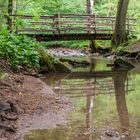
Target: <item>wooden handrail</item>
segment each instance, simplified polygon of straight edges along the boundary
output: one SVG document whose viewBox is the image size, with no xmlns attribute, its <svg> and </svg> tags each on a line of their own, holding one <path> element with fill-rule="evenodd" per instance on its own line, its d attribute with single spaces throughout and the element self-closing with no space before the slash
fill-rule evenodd
<svg viewBox="0 0 140 140">
<path fill-rule="evenodd" d="M 34 17 L 36 16 L 26 15 L 10 15 L 13 16 L 18 17 L 21 21 L 25 21 L 26 24 L 21 27 L 16 27 L 17 32 L 40 32 L 56 34 L 61 34 L 61 32 L 65 32 L 64 31 L 68 33 L 75 32 L 81 33 L 80 32 L 92 33 L 107 32 L 105 33 L 112 32 L 113 34 L 116 18 L 112 16 L 111 17 L 95 15 L 77 14 L 53 14 L 55 15 L 50 15 L 40 16 L 37 18 Z M 136 23 L 134 22 L 136 19 L 128 17 L 127 16 L 126 29 L 129 32 L 133 31 L 133 30 L 136 25 Z M 12 23 L 15 24 L 15 22 Z"/>
<path fill-rule="evenodd" d="M 60 14 L 60 17 L 65 17 L 63 18 L 67 17 L 71 17 L 75 16 L 78 17 L 76 16 L 81 17 L 93 17 L 94 18 L 96 16 L 98 18 L 103 18 L 112 19 L 116 19 L 116 17 L 112 16 L 109 17 L 107 16 L 94 15 L 86 15 L 82 14 L 84 15 L 80 14 Z M 25 17 L 30 18 L 36 17 L 47 18 L 52 18 L 56 17 L 57 14 L 51 15 L 35 16 L 27 15 L 23 15 L 17 14 L 15 15 L 9 15 L 12 16 L 20 17 L 24 17 L 27 18 Z M 129 18 L 131 20 L 137 20 L 135 18 L 131 17 L 126 17 Z"/>
</svg>

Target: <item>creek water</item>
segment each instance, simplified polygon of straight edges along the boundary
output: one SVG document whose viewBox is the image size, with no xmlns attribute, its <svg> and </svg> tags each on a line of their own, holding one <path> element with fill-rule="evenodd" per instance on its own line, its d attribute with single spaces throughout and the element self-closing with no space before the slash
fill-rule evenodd
<svg viewBox="0 0 140 140">
<path fill-rule="evenodd" d="M 90 58 L 91 65 L 88 67 L 83 67 L 75 68 L 71 74 L 52 74 L 48 75 L 44 80 L 47 84 L 51 86 L 55 93 L 66 96 L 70 98 L 74 105 L 74 109 L 70 114 L 68 118 L 68 122 L 67 126 L 58 126 L 54 129 L 38 130 L 33 130 L 30 134 L 25 137 L 25 140 L 140 140 L 140 65 L 136 63 L 135 68 L 129 71 L 122 71 L 114 70 L 110 67 L 108 67 L 105 65 L 112 62 L 108 60 Z"/>
</svg>

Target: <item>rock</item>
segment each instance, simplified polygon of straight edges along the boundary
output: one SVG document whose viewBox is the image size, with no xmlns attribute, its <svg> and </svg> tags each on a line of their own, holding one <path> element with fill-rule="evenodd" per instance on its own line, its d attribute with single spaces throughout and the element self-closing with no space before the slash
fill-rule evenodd
<svg viewBox="0 0 140 140">
<path fill-rule="evenodd" d="M 140 51 L 140 40 L 137 40 L 135 43 L 131 44 L 128 46 L 127 47 L 125 50 L 125 52 L 132 54 L 130 53 L 139 53 Z"/>
<path fill-rule="evenodd" d="M 15 133 L 16 132 L 16 128 L 13 126 L 8 125 L 1 123 L 0 124 L 0 129 L 3 129 L 9 132 L 11 132 Z"/>
<path fill-rule="evenodd" d="M 91 64 L 89 62 L 84 60 L 82 61 L 73 60 L 66 58 L 61 58 L 60 61 L 63 62 L 68 62 L 70 65 L 75 66 L 89 66 Z"/>
<path fill-rule="evenodd" d="M 13 103 L 11 101 L 3 102 L 1 100 L 0 105 L 0 113 L 7 112 L 5 113 L 13 112 L 17 113 L 17 110 Z"/>
<path fill-rule="evenodd" d="M 17 109 L 13 102 L 11 101 L 7 101 L 7 103 L 9 103 L 11 108 L 11 112 L 13 112 L 17 113 Z"/>
<path fill-rule="evenodd" d="M 54 64 L 54 65 L 56 72 L 65 73 L 71 73 L 71 71 L 70 67 L 66 65 L 66 64 L 59 61 L 56 61 L 58 62 Z"/>
<path fill-rule="evenodd" d="M 129 70 L 134 68 L 134 66 L 128 62 L 125 61 L 121 59 L 116 59 L 113 64 L 107 64 L 107 67 L 111 67 L 115 70 Z"/>
<path fill-rule="evenodd" d="M 17 110 L 13 103 L 9 101 L 5 102 L 0 102 L 0 117 L 1 121 L 16 121 L 18 118 Z"/>
<path fill-rule="evenodd" d="M 128 62 L 125 61 L 121 59 L 116 59 L 114 62 L 114 67 L 117 68 L 127 70 L 134 68 L 134 66 Z"/>
<path fill-rule="evenodd" d="M 105 133 L 107 136 L 112 137 L 119 137 L 118 131 L 117 133 L 115 130 L 111 129 L 109 131 L 108 129 Z"/>
<path fill-rule="evenodd" d="M 0 105 L 0 113 L 2 113 L 6 111 L 11 109 L 10 104 L 6 102 L 2 102 L 1 100 Z"/>
</svg>

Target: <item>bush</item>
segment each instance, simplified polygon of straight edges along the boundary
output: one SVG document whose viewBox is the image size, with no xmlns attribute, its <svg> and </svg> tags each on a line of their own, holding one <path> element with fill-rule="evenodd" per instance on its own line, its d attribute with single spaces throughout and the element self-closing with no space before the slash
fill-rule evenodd
<svg viewBox="0 0 140 140">
<path fill-rule="evenodd" d="M 36 49 L 39 45 L 37 41 L 33 40 L 30 38 L 26 36 L 20 35 L 21 36 L 17 35 L 11 34 L 6 30 L 4 30 L 0 32 L 0 58 L 4 59 L 10 63 L 13 68 L 18 68 L 22 67 L 31 68 L 39 67 L 39 64 L 40 56 L 37 50 Z"/>
</svg>

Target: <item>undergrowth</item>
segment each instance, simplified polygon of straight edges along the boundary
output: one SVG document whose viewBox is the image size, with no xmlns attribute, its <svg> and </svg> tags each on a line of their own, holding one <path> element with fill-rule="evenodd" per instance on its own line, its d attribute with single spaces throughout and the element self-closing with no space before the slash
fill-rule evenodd
<svg viewBox="0 0 140 140">
<path fill-rule="evenodd" d="M 36 48 L 37 47 L 39 46 L 38 42 L 25 36 L 11 34 L 6 30 L 4 30 L 0 32 L 0 58 L 5 60 L 13 67 L 11 68 L 16 68 L 25 67 L 30 68 L 39 67 L 39 64 L 40 56 Z"/>
<path fill-rule="evenodd" d="M 4 30 L 0 32 L 0 59 L 3 60 L 10 65 L 13 69 L 18 70 L 24 69 L 26 70 L 30 69 L 34 69 L 45 72 L 53 71 L 58 72 L 56 71 L 61 71 L 70 72 L 70 70 L 67 66 L 63 64 L 58 60 L 48 54 L 46 48 L 43 47 L 42 44 L 31 38 L 23 35 L 17 35 L 10 33 L 6 30 Z"/>
<path fill-rule="evenodd" d="M 46 48 L 57 47 L 72 48 L 79 49 L 77 48 L 82 48 L 86 46 L 88 46 L 89 42 L 90 41 L 54 41 L 52 42 L 51 40 L 50 42 L 46 42 L 40 43 L 44 46 L 46 46 Z"/>
</svg>

